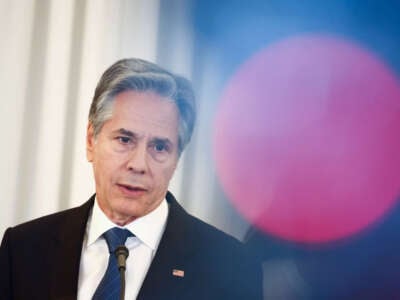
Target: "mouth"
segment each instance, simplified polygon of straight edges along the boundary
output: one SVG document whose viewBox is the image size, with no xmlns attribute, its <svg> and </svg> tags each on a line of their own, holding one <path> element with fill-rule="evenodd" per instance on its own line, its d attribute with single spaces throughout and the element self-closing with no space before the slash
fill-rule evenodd
<svg viewBox="0 0 400 300">
<path fill-rule="evenodd" d="M 122 189 L 133 192 L 145 192 L 148 191 L 144 188 L 140 186 L 136 186 L 127 184 L 118 184 L 116 185 Z"/>
</svg>

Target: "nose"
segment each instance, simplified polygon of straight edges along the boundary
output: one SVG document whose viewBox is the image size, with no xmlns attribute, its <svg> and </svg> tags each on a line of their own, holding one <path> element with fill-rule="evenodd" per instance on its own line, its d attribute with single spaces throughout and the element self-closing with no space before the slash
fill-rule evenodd
<svg viewBox="0 0 400 300">
<path fill-rule="evenodd" d="M 146 173 L 148 169 L 147 154 L 147 149 L 146 145 L 142 144 L 138 144 L 134 149 L 132 149 L 130 153 L 128 158 L 127 165 L 128 170 L 137 174 L 144 174 Z"/>
</svg>

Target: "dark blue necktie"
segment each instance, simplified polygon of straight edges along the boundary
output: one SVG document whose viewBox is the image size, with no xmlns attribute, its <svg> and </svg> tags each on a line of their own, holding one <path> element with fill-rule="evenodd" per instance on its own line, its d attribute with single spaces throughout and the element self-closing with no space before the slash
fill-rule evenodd
<svg viewBox="0 0 400 300">
<path fill-rule="evenodd" d="M 107 268 L 105 273 L 102 279 L 93 296 L 92 300 L 118 300 L 120 296 L 121 283 L 120 282 L 120 274 L 118 269 L 117 260 L 115 253 L 114 253 L 116 248 L 121 245 L 125 245 L 127 238 L 133 234 L 128 230 L 114 227 L 103 234 L 108 246 L 110 254 Z"/>
</svg>

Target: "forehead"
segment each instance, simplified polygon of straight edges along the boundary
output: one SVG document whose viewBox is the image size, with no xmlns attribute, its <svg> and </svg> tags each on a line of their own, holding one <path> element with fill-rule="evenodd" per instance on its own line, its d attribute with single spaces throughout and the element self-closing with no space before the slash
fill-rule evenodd
<svg viewBox="0 0 400 300">
<path fill-rule="evenodd" d="M 179 117 L 177 107 L 171 99 L 159 95 L 153 92 L 148 91 L 144 92 L 132 91 L 125 91 L 115 96 L 112 117 L 106 122 L 105 126 L 112 130 L 116 130 L 123 128 L 131 131 L 138 135 L 153 136 L 164 138 L 168 138 L 173 142 L 177 142 L 178 128 L 178 121 Z"/>
</svg>

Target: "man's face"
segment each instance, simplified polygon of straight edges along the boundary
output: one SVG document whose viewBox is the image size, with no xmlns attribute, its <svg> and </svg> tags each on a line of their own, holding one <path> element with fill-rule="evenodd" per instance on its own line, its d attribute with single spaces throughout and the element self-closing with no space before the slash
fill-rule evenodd
<svg viewBox="0 0 400 300">
<path fill-rule="evenodd" d="M 87 158 L 93 165 L 96 188 L 96 195 L 100 207 L 112 222 L 122 225 L 126 224 L 137 218 L 147 214 L 156 208 L 164 198 L 171 178 L 178 162 L 178 112 L 175 104 L 152 92 L 126 91 L 115 96 L 112 116 L 103 126 L 98 135 L 94 137 L 93 128 L 90 123 L 87 131 Z"/>
</svg>

